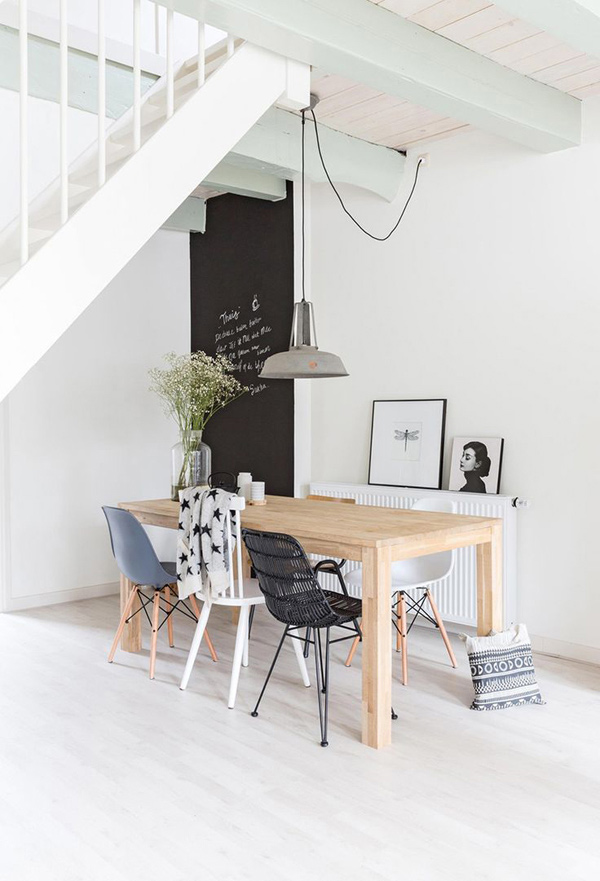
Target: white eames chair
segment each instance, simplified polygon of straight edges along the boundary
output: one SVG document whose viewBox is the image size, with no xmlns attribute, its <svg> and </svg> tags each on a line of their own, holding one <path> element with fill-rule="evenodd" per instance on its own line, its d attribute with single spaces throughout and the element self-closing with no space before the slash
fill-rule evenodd
<svg viewBox="0 0 600 881">
<path fill-rule="evenodd" d="M 213 606 L 226 606 L 239 608 L 239 613 L 228 701 L 228 708 L 234 709 L 241 668 L 248 666 L 248 652 L 250 612 L 258 606 L 264 605 L 265 599 L 259 588 L 257 579 L 243 578 L 242 555 L 242 543 L 240 537 L 240 513 L 245 507 L 245 498 L 233 495 L 230 508 L 225 519 L 228 541 L 228 558 L 229 583 L 226 591 L 209 599 L 201 591 L 196 594 L 197 600 L 203 603 L 180 685 L 181 691 L 186 689 Z M 291 640 L 298 662 L 305 687 L 311 686 L 301 645 L 298 640 Z M 234 574 L 232 544 L 231 511 L 238 511 L 237 536 L 235 542 L 236 574 Z"/>
<path fill-rule="evenodd" d="M 392 605 L 392 614 L 397 636 L 396 641 L 396 650 L 402 652 L 402 681 L 406 686 L 408 679 L 407 652 L 407 635 L 419 615 L 423 616 L 439 629 L 453 667 L 457 664 L 446 630 L 431 592 L 430 587 L 443 581 L 451 574 L 454 565 L 455 551 L 442 552 L 392 563 L 391 567 Z M 445 513 L 455 513 L 455 504 L 451 500 L 428 497 L 418 500 L 412 506 L 412 510 Z M 357 568 L 344 577 L 348 586 L 362 587 L 362 568 Z M 349 667 L 359 642 L 358 637 L 353 643 L 345 665 Z M 407 610 L 414 613 L 413 621 L 407 626 Z M 425 603 L 429 604 L 431 614 L 425 610 Z M 418 590 L 423 592 L 420 597 L 413 596 Z"/>
</svg>

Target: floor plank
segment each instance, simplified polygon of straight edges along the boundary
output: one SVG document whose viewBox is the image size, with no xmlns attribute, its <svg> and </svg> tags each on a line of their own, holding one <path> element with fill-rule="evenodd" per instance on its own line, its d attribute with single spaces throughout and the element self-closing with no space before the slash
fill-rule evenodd
<svg viewBox="0 0 600 881">
<path fill-rule="evenodd" d="M 204 647 L 186 693 L 177 688 L 191 634 L 187 621 L 175 621 L 175 649 L 170 649 L 161 630 L 155 682 L 148 680 L 148 628 L 144 629 L 144 651 L 137 656 L 118 651 L 112 666 L 105 660 L 118 619 L 118 599 L 111 597 L 0 616 L 0 823 L 2 878 L 11 881 L 174 881 L 211 879 L 394 879 L 402 875 L 414 881 L 454 881 L 466 877 L 549 881 L 589 881 L 600 861 L 600 766 L 596 741 L 600 724 L 600 673 L 597 668 L 538 656 L 535 663 L 546 704 L 493 713 L 470 713 L 471 684 L 463 645 L 455 641 L 459 670 L 450 669 L 442 642 L 436 634 L 419 628 L 410 633 L 409 687 L 401 687 L 399 656 L 394 658 L 393 702 L 400 718 L 394 725 L 394 746 L 382 752 L 372 751 L 360 745 L 360 649 L 352 669 L 344 668 L 345 644 L 334 647 L 329 749 L 319 748 L 316 694 L 302 685 L 291 648 L 286 650 L 256 719 L 249 716 L 280 631 L 264 609 L 257 616 L 250 652 L 250 667 L 242 672 L 236 710 L 227 710 L 226 702 L 235 631 L 227 614 L 217 608 L 210 627 L 221 662 L 213 665 Z"/>
</svg>

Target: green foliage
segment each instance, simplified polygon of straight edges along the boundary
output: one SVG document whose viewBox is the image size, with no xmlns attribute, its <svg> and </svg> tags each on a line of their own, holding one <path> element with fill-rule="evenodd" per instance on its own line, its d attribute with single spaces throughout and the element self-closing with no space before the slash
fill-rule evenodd
<svg viewBox="0 0 600 881">
<path fill-rule="evenodd" d="M 171 353 L 164 356 L 169 367 L 165 369 L 153 368 L 149 373 L 152 383 L 150 389 L 162 398 L 166 413 L 175 419 L 182 435 L 190 431 L 203 430 L 210 419 L 216 412 L 249 390 L 231 375 L 234 368 L 226 357 L 221 355 L 213 357 L 200 351 L 182 355 Z"/>
</svg>

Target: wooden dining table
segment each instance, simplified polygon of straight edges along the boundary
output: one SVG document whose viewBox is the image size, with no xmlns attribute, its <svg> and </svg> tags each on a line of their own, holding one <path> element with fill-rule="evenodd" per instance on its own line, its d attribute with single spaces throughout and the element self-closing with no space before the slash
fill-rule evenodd
<svg viewBox="0 0 600 881">
<path fill-rule="evenodd" d="M 268 496 L 265 506 L 247 506 L 242 513 L 242 527 L 290 534 L 299 540 L 308 553 L 344 558 L 362 563 L 363 641 L 362 672 L 362 742 L 370 747 L 381 748 L 391 744 L 392 732 L 390 707 L 392 703 L 391 563 L 405 559 L 473 545 L 477 547 L 477 629 L 480 636 L 503 628 L 502 543 L 502 521 L 498 519 L 445 513 L 392 509 L 372 506 L 326 504 L 308 499 Z M 167 499 L 121 502 L 119 506 L 129 511 L 143 524 L 178 529 L 179 504 Z M 121 646 L 126 650 L 139 651 L 141 647 L 141 615 L 136 615 L 127 626 Z M 125 603 L 133 585 L 121 576 L 121 603 Z"/>
</svg>

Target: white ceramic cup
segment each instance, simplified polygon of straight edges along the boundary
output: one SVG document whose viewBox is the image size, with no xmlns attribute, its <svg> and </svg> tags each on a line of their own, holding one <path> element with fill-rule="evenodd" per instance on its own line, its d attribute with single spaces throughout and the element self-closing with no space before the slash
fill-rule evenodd
<svg viewBox="0 0 600 881">
<path fill-rule="evenodd" d="M 251 499 L 251 494 L 252 476 L 250 472 L 242 472 L 238 474 L 238 489 L 239 495 L 243 496 L 247 501 Z"/>
<path fill-rule="evenodd" d="M 265 496 L 265 481 L 253 481 L 251 485 L 251 499 L 256 501 L 260 501 L 264 500 Z"/>
</svg>

